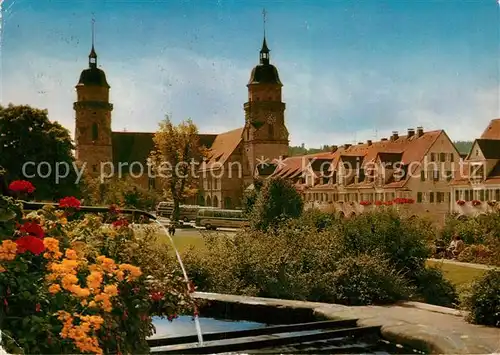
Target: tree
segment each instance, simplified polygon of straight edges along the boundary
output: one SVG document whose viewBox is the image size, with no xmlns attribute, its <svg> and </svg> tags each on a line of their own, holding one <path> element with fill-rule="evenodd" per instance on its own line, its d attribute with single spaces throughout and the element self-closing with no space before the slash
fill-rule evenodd
<svg viewBox="0 0 500 355">
<path fill-rule="evenodd" d="M 6 107 L 0 106 L 0 145 L 1 149 L 0 160 L 0 168 L 5 169 L 5 179 L 7 183 L 16 180 L 30 180 L 36 187 L 34 198 L 42 200 L 53 200 L 70 195 L 78 195 L 77 174 L 73 166 L 74 160 L 72 152 L 74 148 L 69 131 L 57 122 L 50 122 L 47 111 L 38 109 L 25 105 L 14 105 L 10 104 Z M 56 179 L 57 168 L 59 169 L 60 180 Z"/>
<path fill-rule="evenodd" d="M 205 155 L 205 151 L 200 145 L 197 126 L 190 119 L 183 121 L 176 126 L 172 122 L 168 115 L 165 120 L 160 123 L 160 127 L 154 137 L 155 148 L 151 155 L 151 161 L 156 175 L 159 176 L 166 193 L 173 200 L 174 206 L 172 216 L 172 220 L 176 221 L 179 219 L 180 203 L 183 199 L 189 196 L 193 196 L 197 191 L 197 164 Z"/>
<path fill-rule="evenodd" d="M 250 215 L 256 202 L 259 195 L 261 189 L 264 183 L 264 180 L 257 178 L 258 179 L 254 179 L 253 185 L 253 189 L 245 191 L 244 193 L 243 200 L 243 210 L 246 215 Z"/>
<path fill-rule="evenodd" d="M 86 177 L 83 191 L 83 195 L 87 204 L 92 205 L 105 205 L 103 206 L 115 205 L 126 208 L 131 208 L 149 211 L 153 210 L 160 196 L 153 190 L 148 190 L 135 183 L 133 178 L 128 177 L 122 178 L 115 177 L 109 180 L 104 184 L 100 183 L 100 178 L 92 177 Z"/>
<path fill-rule="evenodd" d="M 259 192 L 250 216 L 250 223 L 253 229 L 261 230 L 265 231 L 271 227 L 275 227 L 287 219 L 299 217 L 302 213 L 304 204 L 300 195 L 290 181 L 279 177 L 267 179 Z"/>
</svg>

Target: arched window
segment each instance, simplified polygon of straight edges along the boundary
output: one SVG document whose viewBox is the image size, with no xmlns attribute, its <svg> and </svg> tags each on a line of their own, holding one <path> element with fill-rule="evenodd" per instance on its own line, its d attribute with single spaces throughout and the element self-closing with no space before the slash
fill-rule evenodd
<svg viewBox="0 0 500 355">
<path fill-rule="evenodd" d="M 219 197 L 215 196 L 213 198 L 213 207 L 219 207 L 219 203 L 218 198 Z"/>
<path fill-rule="evenodd" d="M 98 134 L 99 132 L 98 125 L 97 123 L 93 123 L 92 126 L 92 141 L 97 141 L 98 139 Z"/>
<path fill-rule="evenodd" d="M 206 206 L 212 206 L 211 200 L 210 196 L 207 196 L 206 201 Z"/>
</svg>

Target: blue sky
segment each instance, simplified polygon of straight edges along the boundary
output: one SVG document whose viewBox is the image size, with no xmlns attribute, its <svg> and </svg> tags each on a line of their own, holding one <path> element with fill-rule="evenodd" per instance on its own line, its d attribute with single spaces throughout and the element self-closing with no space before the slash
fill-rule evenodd
<svg viewBox="0 0 500 355">
<path fill-rule="evenodd" d="M 252 67 L 257 64 L 263 34 L 262 7 L 268 12 L 267 33 L 272 63 L 277 66 L 284 86 L 283 93 L 287 106 L 286 117 L 292 145 L 304 143 L 308 146 L 348 143 L 387 136 L 394 130 L 402 131 L 421 125 L 426 129 L 445 129 L 453 140 L 472 139 L 481 133 L 490 119 L 499 117 L 499 7 L 495 0 L 352 0 L 236 1 L 140 0 L 134 1 L 78 0 L 4 0 L 3 5 L 3 25 L 1 93 L 1 103 L 28 104 L 49 110 L 50 117 L 74 131 L 72 103 L 75 99 L 74 87 L 82 70 L 87 67 L 91 40 L 91 20 L 93 12 L 96 20 L 96 45 L 99 66 L 106 72 L 111 88 L 111 99 L 114 104 L 113 130 L 156 131 L 159 122 L 168 112 L 176 122 L 191 116 L 202 132 L 214 133 L 242 126 L 244 121 L 242 106 L 247 97 L 247 83 Z"/>
</svg>

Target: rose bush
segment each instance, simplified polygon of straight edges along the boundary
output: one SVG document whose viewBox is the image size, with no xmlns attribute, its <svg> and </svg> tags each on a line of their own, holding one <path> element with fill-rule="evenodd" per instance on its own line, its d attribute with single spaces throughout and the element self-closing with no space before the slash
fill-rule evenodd
<svg viewBox="0 0 500 355">
<path fill-rule="evenodd" d="M 61 200 L 57 208 L 48 206 L 38 211 L 27 213 L 10 197 L 0 196 L 0 328 L 3 333 L 3 346 L 8 353 L 115 353 L 120 354 L 145 353 L 149 351 L 146 339 L 154 333 L 152 316 L 168 317 L 171 321 L 178 314 L 191 311 L 194 306 L 181 273 L 177 272 L 166 248 L 155 241 L 153 232 L 135 233 L 115 206 L 108 213 L 100 215 L 86 215 L 79 211 L 80 202 L 72 197 Z"/>
</svg>

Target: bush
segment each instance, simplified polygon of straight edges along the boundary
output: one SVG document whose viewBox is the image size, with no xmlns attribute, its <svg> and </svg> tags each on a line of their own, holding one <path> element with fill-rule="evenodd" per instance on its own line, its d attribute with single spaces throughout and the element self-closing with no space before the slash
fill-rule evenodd
<svg viewBox="0 0 500 355">
<path fill-rule="evenodd" d="M 428 253 L 427 244 L 418 232 L 423 222 L 414 219 L 410 221 L 398 217 L 391 212 L 376 212 L 369 216 L 360 216 L 348 221 L 337 219 L 329 214 L 314 210 L 304 212 L 301 217 L 287 220 L 275 228 L 266 230 L 246 230 L 233 237 L 218 235 L 207 238 L 207 251 L 191 250 L 182 257 L 189 271 L 202 291 L 288 299 L 343 303 L 352 305 L 373 304 L 384 304 L 415 297 L 437 304 L 449 304 L 448 300 L 453 298 L 454 289 L 442 276 L 439 270 L 427 270 L 423 267 Z"/>
<path fill-rule="evenodd" d="M 426 259 L 431 255 L 428 241 L 434 237 L 434 230 L 426 221 L 416 218 L 404 218 L 394 210 L 389 210 L 368 212 L 347 220 L 343 224 L 338 230 L 339 236 L 342 240 L 341 244 L 347 255 L 364 254 L 379 254 L 389 259 L 396 269 L 411 278 L 415 273 L 424 268 Z"/>
<path fill-rule="evenodd" d="M 303 202 L 302 198 L 290 181 L 280 178 L 272 178 L 266 180 L 259 192 L 250 216 L 250 221 L 252 228 L 260 230 L 266 230 L 270 227 L 276 227 L 286 219 L 299 217 L 303 210 Z"/>
<path fill-rule="evenodd" d="M 454 286 L 451 282 L 444 278 L 441 270 L 433 267 L 428 267 L 418 271 L 414 276 L 413 282 L 417 287 L 416 291 L 419 296 L 422 297 L 422 301 L 427 303 L 445 307 L 456 307 L 458 300 L 458 295 Z"/>
<path fill-rule="evenodd" d="M 500 327 L 500 270 L 491 270 L 471 284 L 462 296 L 462 307 L 468 311 L 469 311 L 468 321 L 473 323 L 482 325 Z"/>
<path fill-rule="evenodd" d="M 190 310 L 193 305 L 181 273 L 175 267 L 165 248 L 161 248 L 150 231 L 135 233 L 128 225 L 126 219 L 114 210 L 101 216 L 86 215 L 78 211 L 79 201 L 73 198 L 66 199 L 68 205 L 57 208 L 47 206 L 41 210 L 27 213 L 18 208 L 12 200 L 1 196 L 0 208 L 15 212 L 13 218 L 1 218 L 0 223 L 4 227 L 0 236 L 0 296 L 4 305 L 0 308 L 0 328 L 6 335 L 2 344 L 9 353 L 129 353 L 146 353 L 149 349 L 146 339 L 154 333 L 152 316 L 172 317 L 176 314 Z M 104 227 L 103 220 L 112 222 L 111 226 Z"/>
<path fill-rule="evenodd" d="M 371 255 L 361 254 L 362 255 L 353 256 L 340 259 L 336 264 L 336 270 L 329 275 L 328 282 L 325 287 L 331 299 L 322 299 L 326 301 L 354 306 L 378 304 L 388 304 L 409 298 L 412 293 L 412 288 L 402 275 L 400 275 L 389 261 L 380 257 Z"/>
</svg>

